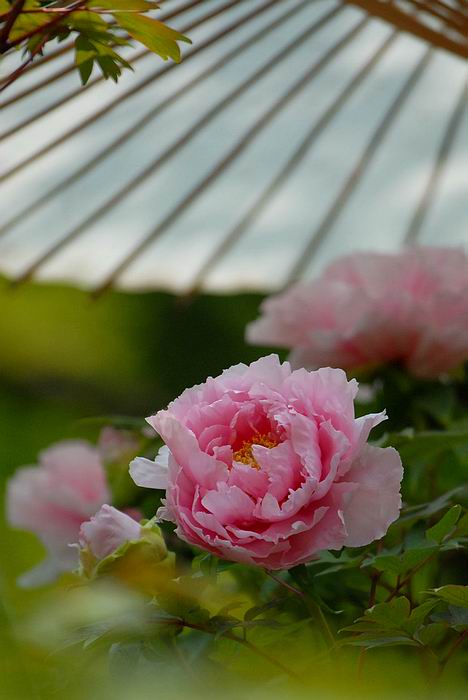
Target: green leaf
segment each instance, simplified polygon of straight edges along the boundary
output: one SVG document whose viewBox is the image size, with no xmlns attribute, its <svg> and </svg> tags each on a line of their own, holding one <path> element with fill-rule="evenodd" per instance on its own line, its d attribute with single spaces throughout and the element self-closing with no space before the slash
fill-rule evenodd
<svg viewBox="0 0 468 700">
<path fill-rule="evenodd" d="M 461 505 L 454 505 L 441 519 L 438 523 L 427 530 L 426 535 L 427 539 L 440 543 L 453 531 L 460 517 L 462 510 Z"/>
<path fill-rule="evenodd" d="M 90 60 L 84 61 L 79 64 L 78 67 L 79 72 L 82 84 L 82 85 L 86 85 L 92 72 L 94 62 L 91 58 Z"/>
<path fill-rule="evenodd" d="M 429 600 L 413 609 L 411 613 L 409 618 L 410 624 L 414 626 L 415 629 L 422 624 L 427 616 L 433 609 L 438 603 L 433 600 Z"/>
<path fill-rule="evenodd" d="M 401 629 L 409 617 L 410 613 L 410 605 L 409 601 L 405 596 L 395 598 L 391 601 L 378 604 L 373 607 L 365 613 L 365 619 L 377 623 L 382 627 L 386 629 Z"/>
<path fill-rule="evenodd" d="M 415 567 L 434 552 L 438 550 L 438 546 L 425 543 L 423 545 L 411 548 L 400 554 L 383 554 L 367 558 L 362 565 L 363 567 L 372 566 L 380 571 L 396 575 L 400 575 Z"/>
<path fill-rule="evenodd" d="M 456 531 L 456 535 L 459 536 L 468 536 L 468 512 L 463 515 L 463 516 L 459 521 L 457 525 Z"/>
<path fill-rule="evenodd" d="M 433 621 L 442 622 L 454 629 L 458 632 L 462 632 L 468 629 L 468 609 L 459 607 L 453 605 L 449 605 L 447 610 L 437 613 L 432 616 Z"/>
<path fill-rule="evenodd" d="M 415 637 L 419 642 L 425 646 L 432 646 L 440 642 L 444 636 L 446 632 L 446 626 L 441 623 L 430 623 L 429 625 L 423 626 L 415 633 Z"/>
<path fill-rule="evenodd" d="M 244 615 L 244 620 L 249 621 L 253 620 L 258 616 L 264 613 L 281 605 L 286 601 L 286 597 L 284 597 L 279 599 L 275 599 L 263 605 L 255 606 L 247 610 Z"/>
<path fill-rule="evenodd" d="M 440 599 L 452 605 L 463 608 L 468 608 L 468 586 L 456 585 L 450 584 L 433 590 L 430 593 Z"/>
<path fill-rule="evenodd" d="M 109 670 L 112 677 L 123 682 L 127 682 L 128 678 L 133 676 L 136 672 L 142 651 L 142 642 L 119 642 L 111 645 L 109 652 Z"/>
<path fill-rule="evenodd" d="M 361 635 L 358 637 L 349 639 L 344 642 L 348 645 L 364 647 L 368 649 L 386 646 L 419 646 L 418 642 L 406 636 L 383 636 Z"/>
<path fill-rule="evenodd" d="M 75 63 L 78 67 L 83 63 L 89 61 L 89 60 L 93 61 L 96 55 L 96 50 L 94 46 L 90 43 L 88 39 L 83 36 L 78 36 L 75 42 Z"/>
<path fill-rule="evenodd" d="M 392 446 L 399 450 L 403 460 L 410 460 L 415 457 L 419 459 L 427 457 L 433 457 L 443 451 L 449 449 L 462 445 L 468 445 L 468 431 L 464 430 L 460 431 L 428 431 L 416 432 L 411 429 L 399 433 L 387 434 L 385 444 Z"/>
<path fill-rule="evenodd" d="M 25 35 L 41 27 L 43 27 L 51 22 L 51 16 L 45 13 L 38 13 L 26 14 L 22 13 L 16 20 L 9 34 L 9 39 L 13 41 L 21 38 Z M 34 3 L 35 8 L 38 4 Z"/>
<path fill-rule="evenodd" d="M 77 11 L 67 17 L 66 20 L 67 24 L 74 29 L 88 36 L 89 36 L 97 32 L 100 34 L 108 35 L 110 41 L 113 39 L 110 25 L 100 16 L 94 13 L 86 11 Z"/>
<path fill-rule="evenodd" d="M 448 506 L 466 490 L 465 487 L 461 486 L 453 489 L 443 494 L 432 501 L 414 506 L 404 508 L 398 522 L 401 523 L 415 520 L 426 519 L 439 512 Z"/>
<path fill-rule="evenodd" d="M 114 15 L 116 22 L 132 36 L 136 40 L 145 45 L 151 51 L 162 57 L 165 60 L 170 58 L 176 62 L 180 62 L 181 56 L 179 47 L 177 43 L 181 41 L 191 43 L 190 39 L 178 32 L 168 27 L 161 22 L 139 14 L 123 13 L 119 13 Z"/>
<path fill-rule="evenodd" d="M 356 555 L 352 555 L 348 550 L 344 550 L 337 556 L 328 551 L 321 553 L 320 557 L 309 564 L 307 568 L 318 567 L 321 565 L 326 565 L 325 568 L 313 574 L 316 577 L 323 576 L 340 571 L 352 569 L 359 567 L 361 565 L 363 558 L 362 554 Z"/>
<path fill-rule="evenodd" d="M 88 6 L 109 10 L 110 13 L 113 10 L 122 11 L 145 12 L 152 10 L 159 9 L 159 6 L 152 0 L 92 0 L 88 2 Z"/>
</svg>

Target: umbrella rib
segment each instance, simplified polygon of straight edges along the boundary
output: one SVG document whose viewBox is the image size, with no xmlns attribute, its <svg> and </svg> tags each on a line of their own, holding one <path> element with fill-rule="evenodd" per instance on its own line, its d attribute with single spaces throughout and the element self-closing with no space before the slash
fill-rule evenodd
<svg viewBox="0 0 468 700">
<path fill-rule="evenodd" d="M 102 217 L 105 213 L 118 204 L 138 185 L 158 169 L 183 146 L 242 94 L 286 59 L 290 52 L 294 51 L 311 36 L 325 25 L 339 13 L 345 10 L 343 5 L 339 4 L 313 23 L 284 47 L 280 48 L 273 57 L 269 59 L 239 86 L 230 92 L 210 109 L 190 128 L 142 171 L 139 175 L 126 185 L 82 223 L 46 251 L 16 279 L 16 283 L 22 282 L 30 278 L 41 265 L 64 246 L 79 235 L 92 223 Z M 326 61 L 324 57 L 310 69 L 300 81 L 294 83 L 255 123 L 199 184 L 194 187 L 159 225 L 146 237 L 147 243 L 138 245 L 138 250 L 143 245 L 145 247 L 177 218 L 211 183 L 249 144 L 255 137 L 287 103 L 288 99 L 301 89 L 313 75 L 311 71 L 317 73 Z M 138 253 L 136 249 L 119 264 L 118 268 L 127 266 Z M 335 54 L 339 49 L 342 39 L 334 47 Z M 368 22 L 366 17 L 358 26 Z M 352 33 L 356 34 L 357 29 L 353 28 Z"/>
<path fill-rule="evenodd" d="M 358 7 L 372 15 L 392 24 L 399 29 L 419 38 L 437 48 L 444 49 L 454 54 L 468 59 L 468 44 L 464 42 L 455 41 L 452 37 L 434 29 L 427 24 L 422 23 L 418 17 L 406 12 L 393 2 L 382 2 L 379 0 L 344 0 L 348 3 Z"/>
<path fill-rule="evenodd" d="M 465 36 L 465 33 L 468 26 L 468 21 L 466 16 L 460 15 L 457 13 L 448 13 L 445 7 L 445 13 L 437 8 L 436 3 L 434 3 L 435 6 L 421 0 L 406 0 L 410 3 L 421 13 L 425 13 L 430 15 L 445 23 L 449 27 L 463 36 Z"/>
<path fill-rule="evenodd" d="M 434 196 L 450 155 L 456 136 L 461 125 L 468 95 L 468 80 L 465 79 L 461 93 L 449 118 L 427 183 L 414 214 L 408 227 L 405 239 L 405 243 L 411 245 L 416 243 L 428 214 L 431 204 L 434 200 Z"/>
<path fill-rule="evenodd" d="M 155 106 L 133 125 L 127 129 L 117 138 L 76 171 L 39 197 L 15 215 L 0 227 L 0 237 L 5 234 L 44 204 L 92 170 L 108 156 L 125 143 L 164 111 L 180 97 L 185 96 L 202 81 L 226 65 L 248 48 L 296 14 L 307 7 L 309 0 L 305 0 L 289 9 L 282 15 L 260 30 L 215 62 L 211 63 L 207 68 L 169 96 L 165 101 Z M 267 4 L 263 5 L 226 27 L 224 31 L 217 36 L 217 41 L 235 31 L 279 2 L 279 0 L 270 0 Z"/>
<path fill-rule="evenodd" d="M 357 163 L 346 180 L 335 199 L 323 218 L 319 226 L 315 228 L 307 244 L 291 270 L 286 282 L 286 286 L 298 280 L 303 274 L 334 224 L 343 211 L 355 189 L 395 121 L 411 92 L 426 70 L 433 54 L 433 50 L 431 46 L 424 53 L 399 91 L 369 140 Z"/>
<path fill-rule="evenodd" d="M 20 123 L 0 134 L 0 142 L 17 133 L 41 118 L 45 116 L 104 81 L 105 76 L 101 75 L 90 81 L 84 86 L 80 86 L 47 107 L 28 117 Z M 99 111 L 93 114 L 90 120 L 85 120 L 79 125 L 65 134 L 66 138 L 80 130 L 104 114 L 166 73 L 178 64 L 170 63 L 154 72 L 143 81 L 120 95 Z M 179 30 L 183 33 L 190 31 L 217 16 L 230 9 L 237 4 L 238 0 L 231 0 L 227 4 L 216 8 L 209 13 L 193 21 Z M 191 9 L 203 0 L 191 0 L 179 9 L 165 15 L 162 20 L 170 19 Z M 152 54 L 148 49 L 143 49 L 135 54 L 131 59 L 132 65 L 141 59 Z M 42 154 L 42 151 L 38 151 L 30 158 L 20 163 L 18 169 L 20 169 L 36 158 L 37 153 Z M 184 62 L 197 53 L 198 46 L 184 55 Z M 0 182 L 16 172 L 17 168 L 13 169 L 0 177 Z M 56 141 L 51 143 L 55 145 Z"/>
<path fill-rule="evenodd" d="M 332 103 L 307 133 L 285 164 L 238 223 L 231 229 L 218 246 L 214 250 L 195 276 L 187 295 L 196 294 L 202 286 L 205 278 L 254 223 L 266 208 L 275 194 L 279 190 L 305 158 L 310 149 L 333 120 L 343 106 L 377 65 L 394 42 L 399 34 L 399 30 L 393 30 L 378 49 L 373 54 L 364 65 L 345 86 Z"/>
<path fill-rule="evenodd" d="M 361 20 L 337 42 L 292 85 L 253 125 L 244 135 L 212 169 L 170 212 L 141 242 L 137 244 L 111 272 L 103 282 L 92 292 L 95 298 L 100 296 L 111 287 L 118 278 L 152 243 L 163 235 L 167 230 L 199 197 L 218 177 L 226 171 L 253 141 L 262 130 L 289 104 L 290 100 L 296 97 L 346 45 L 355 38 L 358 34 L 369 22 L 369 17 Z"/>
<path fill-rule="evenodd" d="M 34 84 L 6 100 L 0 104 L 0 109 L 4 109 L 14 104 L 27 97 L 39 90 L 41 90 L 46 87 L 72 72 L 72 71 L 76 70 L 76 65 L 72 63 L 51 74 Z M 26 71 L 23 71 L 23 76 L 24 74 Z"/>
</svg>

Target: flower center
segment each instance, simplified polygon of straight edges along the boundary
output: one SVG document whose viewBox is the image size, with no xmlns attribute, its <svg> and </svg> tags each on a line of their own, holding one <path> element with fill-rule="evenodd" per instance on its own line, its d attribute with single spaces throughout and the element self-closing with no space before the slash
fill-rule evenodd
<svg viewBox="0 0 468 700">
<path fill-rule="evenodd" d="M 252 454 L 252 445 L 260 445 L 271 449 L 279 444 L 277 441 L 269 435 L 265 434 L 256 434 L 249 440 L 243 442 L 242 447 L 233 453 L 233 460 L 247 465 L 258 470 L 260 469 L 260 466 Z"/>
</svg>

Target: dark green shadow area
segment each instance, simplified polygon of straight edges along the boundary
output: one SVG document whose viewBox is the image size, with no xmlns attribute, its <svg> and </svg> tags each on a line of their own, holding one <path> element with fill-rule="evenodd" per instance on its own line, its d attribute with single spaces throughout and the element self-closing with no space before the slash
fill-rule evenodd
<svg viewBox="0 0 468 700">
<path fill-rule="evenodd" d="M 86 292 L 62 285 L 30 284 L 13 291 L 3 279 L 0 284 L 0 413 L 2 427 L 0 445 L 0 473 L 4 475 L 16 465 L 33 460 L 37 450 L 67 433 L 75 420 L 85 417 L 107 414 L 146 416 L 165 405 L 185 388 L 201 381 L 240 361 L 249 362 L 265 353 L 262 349 L 247 346 L 244 342 L 245 324 L 256 317 L 261 296 L 257 295 L 203 296 L 188 300 L 161 293 L 131 294 L 113 291 L 99 301 L 92 301 Z"/>
</svg>

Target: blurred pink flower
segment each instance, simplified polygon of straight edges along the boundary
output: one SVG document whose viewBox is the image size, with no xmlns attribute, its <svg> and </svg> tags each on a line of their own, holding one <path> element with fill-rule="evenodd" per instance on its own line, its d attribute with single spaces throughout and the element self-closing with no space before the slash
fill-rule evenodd
<svg viewBox="0 0 468 700">
<path fill-rule="evenodd" d="M 326 365 L 347 368 L 401 361 L 412 374 L 422 377 L 435 377 L 454 368 L 468 358 L 468 257 L 462 250 L 426 247 L 410 249 L 395 254 L 359 253 L 341 259 L 331 265 L 316 280 L 298 283 L 286 291 L 268 299 L 262 305 L 262 316 L 247 327 L 247 340 L 254 344 L 283 347 L 292 349 L 290 360 L 293 366 L 314 368 Z"/>
<path fill-rule="evenodd" d="M 6 508 L 9 525 L 36 533 L 48 550 L 48 558 L 37 567 L 20 578 L 19 584 L 27 587 L 40 585 L 54 579 L 60 572 L 73 569 L 78 563 L 77 549 L 70 548 L 69 544 L 77 541 L 81 523 L 95 513 L 110 497 L 99 452 L 96 448 L 84 441 L 65 441 L 54 445 L 39 454 L 39 465 L 24 467 L 18 470 L 8 482 Z"/>
<path fill-rule="evenodd" d="M 140 539 L 141 528 L 139 522 L 131 516 L 136 515 L 137 511 L 126 514 L 109 505 L 104 504 L 97 513 L 81 525 L 79 533 L 79 547 L 88 549 L 97 560 L 103 559 L 114 552 L 126 542 Z"/>
<path fill-rule="evenodd" d="M 105 463 L 110 462 L 129 461 L 130 457 L 136 453 L 140 442 L 137 436 L 128 430 L 117 429 L 112 426 L 105 426 L 100 433 L 98 441 L 98 449 Z"/>
<path fill-rule="evenodd" d="M 226 559 L 274 569 L 289 568 L 314 558 L 321 550 L 364 545 L 383 536 L 389 526 L 398 516 L 401 501 L 399 492 L 403 469 L 398 453 L 391 448 L 372 447 L 366 444 L 370 429 L 386 418 L 383 412 L 355 419 L 353 402 L 357 389 L 356 381 L 348 382 L 343 370 L 326 368 L 311 373 L 303 369 L 292 372 L 288 363 L 280 364 L 277 356 L 271 355 L 251 364 L 233 366 L 218 377 L 186 391 L 166 409 L 147 419 L 166 442 L 155 461 L 138 458 L 131 463 L 130 470 L 134 481 L 141 486 L 166 490 L 166 503 L 157 516 L 177 523 L 177 533 L 182 539 Z"/>
</svg>

